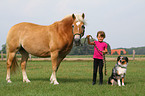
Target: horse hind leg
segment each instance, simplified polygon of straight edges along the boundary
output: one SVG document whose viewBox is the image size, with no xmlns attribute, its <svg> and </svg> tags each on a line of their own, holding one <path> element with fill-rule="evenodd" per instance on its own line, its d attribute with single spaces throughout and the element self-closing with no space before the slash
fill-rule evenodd
<svg viewBox="0 0 145 96">
<path fill-rule="evenodd" d="M 12 64 L 12 69 L 13 67 L 14 71 L 17 64 L 15 54 L 16 56 L 16 52 L 8 52 L 7 50 L 7 72 L 6 81 L 9 83 L 13 82 L 10 80 L 10 76 L 11 66 Z"/>
<path fill-rule="evenodd" d="M 30 81 L 27 76 L 26 71 L 26 65 L 29 55 L 28 51 L 27 53 L 22 47 L 19 51 L 22 56 L 21 61 L 21 66 L 23 78 L 23 82 L 29 83 Z"/>
</svg>

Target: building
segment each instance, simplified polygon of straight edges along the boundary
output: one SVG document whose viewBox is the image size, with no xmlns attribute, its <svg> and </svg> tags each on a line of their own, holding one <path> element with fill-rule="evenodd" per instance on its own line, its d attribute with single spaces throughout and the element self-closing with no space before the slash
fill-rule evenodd
<svg viewBox="0 0 145 96">
<path fill-rule="evenodd" d="M 112 49 L 111 51 L 111 55 L 115 53 L 116 51 L 118 55 L 121 55 L 121 51 L 124 53 L 122 54 L 126 54 L 126 53 L 125 49 Z"/>
</svg>

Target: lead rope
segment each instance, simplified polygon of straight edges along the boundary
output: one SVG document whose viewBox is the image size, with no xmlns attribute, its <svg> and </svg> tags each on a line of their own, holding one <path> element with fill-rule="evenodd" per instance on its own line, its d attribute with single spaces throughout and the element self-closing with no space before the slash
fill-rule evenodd
<svg viewBox="0 0 145 96">
<path fill-rule="evenodd" d="M 100 51 L 94 42 L 94 45 L 96 49 L 103 54 L 103 58 L 103 63 L 105 66 L 105 70 L 104 74 L 107 75 L 107 71 L 106 64 L 105 53 L 104 55 L 103 52 L 101 50 Z M 94 41 L 96 40 L 90 35 L 91 39 Z M 85 45 L 86 39 L 85 37 L 84 43 Z"/>
</svg>

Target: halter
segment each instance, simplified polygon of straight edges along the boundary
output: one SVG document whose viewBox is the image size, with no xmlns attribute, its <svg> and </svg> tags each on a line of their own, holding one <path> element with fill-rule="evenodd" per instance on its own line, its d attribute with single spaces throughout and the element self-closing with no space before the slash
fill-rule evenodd
<svg viewBox="0 0 145 96">
<path fill-rule="evenodd" d="M 85 30 L 84 29 L 82 33 L 75 33 L 75 35 L 73 31 L 74 29 L 74 25 L 72 25 L 72 29 L 73 27 L 72 32 L 73 36 L 78 35 L 80 35 L 81 38 L 84 34 Z M 84 25 L 83 28 L 85 28 Z"/>
<path fill-rule="evenodd" d="M 83 33 L 79 34 L 81 33 L 76 33 L 74 34 L 73 30 L 74 28 L 72 30 L 73 38 L 74 40 L 75 35 L 78 35 L 80 36 L 80 40 L 83 35 L 84 35 L 84 30 Z M 84 46 L 83 45 L 80 41 L 80 46 Z"/>
<path fill-rule="evenodd" d="M 81 33 L 78 33 L 74 34 L 72 29 L 73 36 L 78 35 L 80 35 L 81 38 L 84 34 L 84 32 L 80 34 Z"/>
</svg>

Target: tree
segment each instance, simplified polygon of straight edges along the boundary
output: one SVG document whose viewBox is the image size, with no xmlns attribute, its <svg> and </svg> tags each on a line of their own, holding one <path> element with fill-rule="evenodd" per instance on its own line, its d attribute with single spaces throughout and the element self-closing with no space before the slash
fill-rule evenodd
<svg viewBox="0 0 145 96">
<path fill-rule="evenodd" d="M 117 51 L 116 51 L 112 54 L 114 55 L 118 55 Z"/>
<path fill-rule="evenodd" d="M 82 46 L 76 46 L 74 45 L 70 53 L 68 54 L 71 55 L 93 55 L 94 51 L 94 46 L 88 44 L 86 38 L 82 38 L 81 40 Z M 6 53 L 6 44 L 3 44 L 2 46 L 2 50 L 0 50 L 4 52 L 2 53 Z M 111 48 L 109 44 L 107 42 L 108 47 L 107 48 L 110 55 L 111 53 Z M 93 41 L 91 38 L 90 41 Z M 105 43 L 106 43 L 106 42 L 105 41 Z"/>
<path fill-rule="evenodd" d="M 71 55 L 92 55 L 94 52 L 94 46 L 88 44 L 86 38 L 82 38 L 81 40 L 82 46 L 73 46 L 73 47 L 70 53 L 68 54 Z M 107 48 L 110 55 L 111 53 L 111 48 L 109 44 L 107 42 L 108 47 Z M 91 38 L 90 41 L 93 41 Z M 106 42 L 105 41 L 105 43 L 106 43 Z"/>
<path fill-rule="evenodd" d="M 2 53 L 6 53 L 6 44 L 3 44 L 2 46 L 2 50 L 0 50 L 4 52 Z"/>
<path fill-rule="evenodd" d="M 121 55 L 125 55 L 122 50 L 120 54 Z"/>
</svg>

